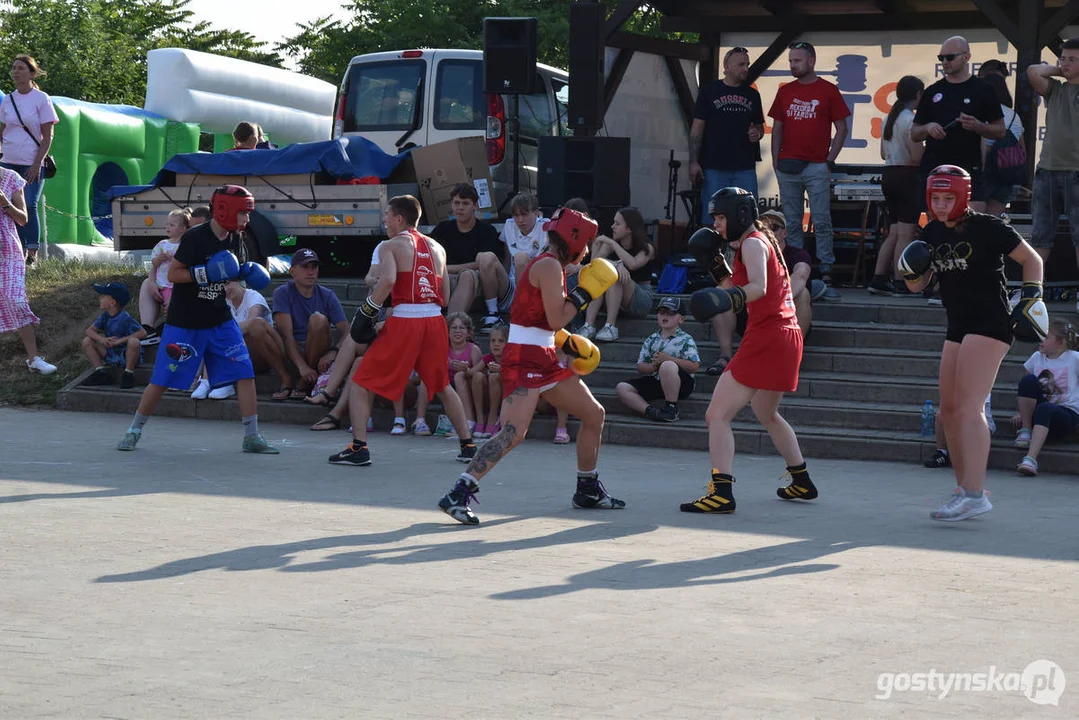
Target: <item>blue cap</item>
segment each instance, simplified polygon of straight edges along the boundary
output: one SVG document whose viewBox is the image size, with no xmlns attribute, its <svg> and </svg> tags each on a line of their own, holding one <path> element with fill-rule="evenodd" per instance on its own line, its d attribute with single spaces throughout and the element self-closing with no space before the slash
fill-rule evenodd
<svg viewBox="0 0 1079 720">
<path fill-rule="evenodd" d="M 112 296 L 122 308 L 129 303 L 131 298 L 130 293 L 126 286 L 122 283 L 118 282 L 103 284 L 93 284 L 94 290 L 100 294 Z"/>
</svg>

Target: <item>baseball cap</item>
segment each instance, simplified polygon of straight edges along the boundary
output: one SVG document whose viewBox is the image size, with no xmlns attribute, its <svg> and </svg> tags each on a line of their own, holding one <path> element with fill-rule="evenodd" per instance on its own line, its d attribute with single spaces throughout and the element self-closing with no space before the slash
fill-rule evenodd
<svg viewBox="0 0 1079 720">
<path fill-rule="evenodd" d="M 296 251 L 292 257 L 291 264 L 293 266 L 303 266 L 312 263 L 321 264 L 317 254 L 313 249 L 307 248 L 303 248 Z"/>
<path fill-rule="evenodd" d="M 680 301 L 678 298 L 672 297 L 663 297 L 657 305 L 657 312 L 661 310 L 667 310 L 674 313 L 683 314 Z"/>
<path fill-rule="evenodd" d="M 785 216 L 780 211 L 772 209 L 765 212 L 760 215 L 761 220 L 771 219 L 777 222 L 785 228 L 786 227 Z"/>
<path fill-rule="evenodd" d="M 131 299 L 130 292 L 124 284 L 119 282 L 114 282 L 105 284 L 94 284 L 93 287 L 97 293 L 113 297 L 119 304 L 122 307 L 127 305 Z"/>
</svg>

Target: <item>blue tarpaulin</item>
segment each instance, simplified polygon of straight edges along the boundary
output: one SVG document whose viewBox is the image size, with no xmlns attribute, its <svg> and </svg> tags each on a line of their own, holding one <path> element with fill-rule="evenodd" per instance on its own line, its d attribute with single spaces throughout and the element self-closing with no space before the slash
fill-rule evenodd
<svg viewBox="0 0 1079 720">
<path fill-rule="evenodd" d="M 214 154 L 202 153 L 179 154 L 172 157 L 148 186 L 117 186 L 110 189 L 108 196 L 110 201 L 118 196 L 134 194 L 153 187 L 174 185 L 175 173 L 250 176 L 325 172 L 340 180 L 370 177 L 387 178 L 408 155 L 408 151 L 395 156 L 386 154 L 376 145 L 365 138 L 352 136 L 334 140 L 295 144 L 279 149 L 255 150 L 240 150 Z"/>
</svg>

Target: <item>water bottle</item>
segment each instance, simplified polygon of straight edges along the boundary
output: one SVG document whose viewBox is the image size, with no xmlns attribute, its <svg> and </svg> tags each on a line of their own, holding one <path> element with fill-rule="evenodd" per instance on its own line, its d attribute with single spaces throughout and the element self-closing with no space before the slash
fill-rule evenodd
<svg viewBox="0 0 1079 720">
<path fill-rule="evenodd" d="M 935 412 L 931 400 L 926 400 L 921 415 L 921 435 L 924 437 L 935 437 Z"/>
</svg>

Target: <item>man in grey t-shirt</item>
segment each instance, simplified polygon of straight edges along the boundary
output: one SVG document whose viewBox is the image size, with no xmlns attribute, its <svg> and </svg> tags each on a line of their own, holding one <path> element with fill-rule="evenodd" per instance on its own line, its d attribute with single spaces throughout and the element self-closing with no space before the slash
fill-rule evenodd
<svg viewBox="0 0 1079 720">
<path fill-rule="evenodd" d="M 1036 248 L 1043 260 L 1048 258 L 1057 231 L 1059 215 L 1067 215 L 1077 259 L 1079 263 L 1079 37 L 1065 40 L 1058 65 L 1041 64 L 1028 66 L 1027 75 L 1034 90 L 1046 100 L 1046 132 L 1033 184 L 1031 245 Z M 1064 77 L 1064 82 L 1054 80 L 1054 76 Z"/>
</svg>

